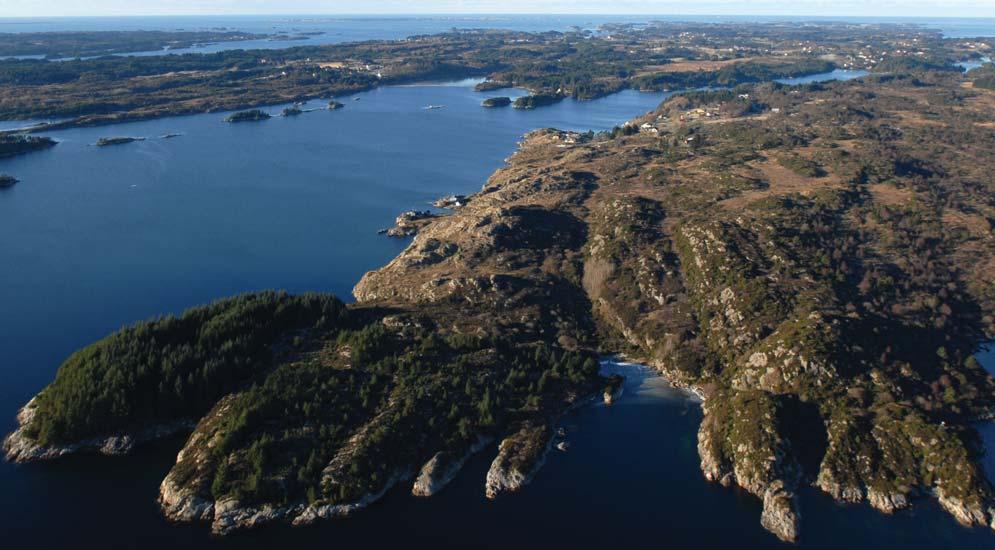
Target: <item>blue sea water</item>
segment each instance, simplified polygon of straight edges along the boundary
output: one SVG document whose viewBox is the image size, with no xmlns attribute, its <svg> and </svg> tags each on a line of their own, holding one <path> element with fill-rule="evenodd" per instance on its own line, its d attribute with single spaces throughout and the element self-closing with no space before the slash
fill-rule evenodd
<svg viewBox="0 0 995 550">
<path fill-rule="evenodd" d="M 0 427 L 12 429 L 15 410 L 52 379 L 58 364 L 74 350 L 123 325 L 239 292 L 269 288 L 330 291 L 346 297 L 362 273 L 390 261 L 407 243 L 376 235 L 401 210 L 426 207 L 437 196 L 475 191 L 511 152 L 524 132 L 540 127 L 604 130 L 655 107 L 666 95 L 628 91 L 591 102 L 568 101 L 533 111 L 480 108 L 482 99 L 504 93 L 474 93 L 471 82 L 384 88 L 345 98 L 346 108 L 254 123 L 222 124 L 223 112 L 50 133 L 61 143 L 52 149 L 0 162 L 0 169 L 23 180 L 0 194 Z M 175 526 L 163 521 L 153 498 L 182 441 L 164 442 L 124 458 L 80 457 L 49 464 L 20 466 L 0 462 L 0 528 L 7 546 L 137 548 L 254 548 L 338 545 L 382 548 L 400 545 L 491 548 L 608 547 L 784 548 L 759 526 L 760 504 L 755 498 L 706 483 L 700 474 L 694 439 L 701 414 L 696 403 L 637 365 L 607 365 L 627 373 L 626 393 L 615 407 L 583 407 L 565 421 L 572 448 L 552 455 L 533 483 L 520 494 L 489 503 L 483 496 L 484 474 L 495 449 L 483 451 L 444 493 L 427 500 L 413 499 L 402 488 L 355 517 L 300 530 L 280 527 L 224 539 L 211 538 L 204 526 Z M 995 534 L 962 528 L 927 499 L 891 519 L 862 506 L 840 506 L 813 490 L 803 493 L 804 548 L 995 548 Z M 100 149 L 92 144 L 106 136 L 146 137 L 146 141 Z"/>
<path fill-rule="evenodd" d="M 790 78 L 778 79 L 777 82 L 793 86 L 818 82 L 823 82 L 835 80 L 849 80 L 866 76 L 870 73 L 865 70 L 860 70 L 836 69 L 831 72 Z"/>
</svg>

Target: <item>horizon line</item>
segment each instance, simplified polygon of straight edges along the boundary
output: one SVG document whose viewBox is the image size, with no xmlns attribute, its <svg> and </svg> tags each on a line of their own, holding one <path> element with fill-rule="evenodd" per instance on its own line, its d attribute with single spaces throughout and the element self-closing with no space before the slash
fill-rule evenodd
<svg viewBox="0 0 995 550">
<path fill-rule="evenodd" d="M 92 15 L 18 15 L 0 16 L 0 20 L 11 19 L 93 19 L 113 17 L 125 18 L 130 17 L 254 17 L 264 16 L 279 17 L 411 17 L 470 16 L 474 17 L 491 16 L 499 17 L 520 16 L 566 16 L 570 17 L 593 16 L 646 17 L 790 17 L 822 19 L 866 18 L 916 19 L 963 19 L 990 20 L 995 19 L 995 14 L 978 16 L 962 15 L 900 15 L 847 13 L 838 15 L 822 15 L 806 13 L 721 13 L 710 12 L 688 13 L 646 12 L 592 12 L 570 13 L 544 12 L 402 12 L 380 13 L 344 12 L 279 13 L 275 12 L 252 12 L 238 13 L 216 12 L 196 12 L 192 13 L 169 13 L 123 14 L 112 13 Z"/>
</svg>

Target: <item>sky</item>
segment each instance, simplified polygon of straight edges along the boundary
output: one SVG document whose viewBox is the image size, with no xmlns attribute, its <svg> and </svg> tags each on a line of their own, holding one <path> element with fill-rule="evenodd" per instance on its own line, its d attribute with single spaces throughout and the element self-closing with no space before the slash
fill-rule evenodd
<svg viewBox="0 0 995 550">
<path fill-rule="evenodd" d="M 641 0 L 313 0 L 0 0 L 0 17 L 22 17 L 106 15 L 253 14 L 409 14 L 470 13 L 647 14 L 678 14 L 853 16 L 995 17 L 995 0 Z"/>
</svg>

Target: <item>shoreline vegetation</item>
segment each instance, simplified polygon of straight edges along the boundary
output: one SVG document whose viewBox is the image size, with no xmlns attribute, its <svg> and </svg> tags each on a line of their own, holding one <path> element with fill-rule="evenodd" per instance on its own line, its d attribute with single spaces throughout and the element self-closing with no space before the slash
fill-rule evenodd
<svg viewBox="0 0 995 550">
<path fill-rule="evenodd" d="M 482 102 L 482 106 L 486 108 L 490 108 L 505 107 L 511 105 L 512 101 L 509 97 L 495 97 L 486 99 Z"/>
<path fill-rule="evenodd" d="M 47 149 L 56 145 L 56 141 L 48 137 L 28 136 L 27 135 L 15 134 L 6 135 L 0 134 L 0 159 L 6 158 L 41 150 Z"/>
<path fill-rule="evenodd" d="M 243 111 L 237 112 L 230 115 L 224 119 L 225 122 L 230 123 L 250 122 L 255 121 L 261 121 L 270 119 L 272 116 L 265 112 L 257 109 Z"/>
<path fill-rule="evenodd" d="M 283 50 L 234 50 L 215 53 L 130 57 L 105 57 L 57 62 L 31 59 L 0 59 L 0 119 L 63 118 L 68 120 L 27 129 L 32 132 L 225 110 L 232 111 L 353 94 L 380 86 L 430 80 L 486 77 L 477 89 L 490 90 L 512 86 L 528 89 L 535 98 L 521 100 L 522 107 L 537 106 L 560 96 L 584 100 L 597 98 L 626 89 L 657 91 L 714 86 L 726 87 L 776 78 L 817 74 L 837 68 L 874 69 L 878 59 L 866 56 L 868 50 L 886 61 L 911 40 L 931 54 L 931 62 L 946 65 L 977 54 L 969 40 L 944 39 L 934 31 L 896 25 L 872 25 L 856 28 L 842 24 L 813 25 L 795 29 L 774 25 L 694 24 L 667 23 L 644 27 L 612 26 L 610 38 L 585 32 L 528 33 L 505 31 L 467 30 L 400 40 L 297 47 Z M 816 46 L 805 49 L 795 47 L 800 39 Z"/>
<path fill-rule="evenodd" d="M 0 57 L 42 57 L 53 60 L 62 61 L 78 58 L 93 57 L 161 50 L 166 54 L 168 50 L 192 48 L 208 44 L 267 39 L 276 36 L 230 31 L 155 31 L 137 30 L 133 31 L 72 31 L 17 33 L 0 33 Z"/>
<path fill-rule="evenodd" d="M 566 96 L 562 94 L 543 94 L 537 93 L 517 98 L 512 105 L 516 109 L 534 109 L 539 107 L 551 105 L 563 100 Z"/>
<path fill-rule="evenodd" d="M 436 71 L 490 68 L 493 81 L 529 88 L 533 107 L 547 98 L 590 98 L 628 86 L 717 85 L 729 87 L 676 94 L 653 111 L 604 133 L 546 130 L 533 131 L 476 195 L 440 199 L 448 214 L 411 211 L 397 218 L 416 233 L 410 245 L 391 262 L 362 276 L 349 306 L 326 294 L 249 293 L 123 329 L 69 356 L 49 385 L 21 410 L 18 429 L 3 442 L 8 459 L 27 462 L 82 451 L 116 454 L 173 426 L 196 424 L 160 488 L 159 505 L 170 520 L 207 523 L 220 535 L 277 521 L 298 525 L 354 513 L 402 482 L 418 494 L 437 492 L 484 440 L 500 441 L 482 488 L 490 499 L 520 491 L 542 465 L 561 415 L 593 396 L 610 402 L 622 380 L 601 376 L 598 357 L 615 353 L 638 359 L 704 398 L 697 447 L 704 479 L 748 492 L 763 504 L 759 523 L 782 541 L 797 541 L 801 535 L 798 489 L 811 484 L 841 503 L 865 502 L 886 514 L 907 508 L 918 498 L 933 498 L 962 525 L 995 529 L 995 491 L 982 472 L 973 421 L 995 412 L 995 381 L 972 357 L 980 342 L 995 337 L 995 208 L 989 167 L 995 164 L 995 92 L 985 87 L 986 71 L 963 74 L 949 66 L 976 46 L 906 26 L 664 25 L 647 31 L 618 27 L 610 40 L 581 33 L 468 32 L 360 45 L 371 71 L 390 71 L 375 62 L 384 47 L 401 57 L 420 47 L 437 56 Z M 868 47 L 895 50 L 908 42 L 925 51 L 872 63 L 872 74 L 856 80 L 791 86 L 765 81 L 817 68 L 853 66 Z M 730 54 L 702 55 L 718 46 L 735 47 Z"/>
<path fill-rule="evenodd" d="M 96 146 L 101 147 L 120 145 L 141 141 L 145 141 L 146 138 L 142 137 L 107 137 L 101 138 L 95 143 Z"/>
</svg>

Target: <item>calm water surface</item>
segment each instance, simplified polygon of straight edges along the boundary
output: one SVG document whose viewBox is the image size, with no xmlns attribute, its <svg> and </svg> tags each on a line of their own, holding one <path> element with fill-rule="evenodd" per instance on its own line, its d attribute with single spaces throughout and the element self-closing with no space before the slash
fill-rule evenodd
<svg viewBox="0 0 995 550">
<path fill-rule="evenodd" d="M 0 413 L 5 431 L 12 427 L 15 410 L 49 381 L 65 355 L 125 324 L 239 292 L 267 288 L 332 291 L 346 297 L 362 273 L 390 261 L 407 243 L 375 235 L 403 209 L 424 207 L 441 194 L 474 192 L 513 150 L 522 133 L 539 127 L 604 130 L 655 107 L 665 95 L 626 92 L 592 102 L 569 101 L 533 111 L 480 108 L 483 97 L 464 84 L 384 88 L 344 99 L 347 108 L 255 123 L 223 124 L 221 113 L 55 132 L 58 147 L 0 163 L 0 171 L 16 175 L 23 182 L 0 194 Z M 483 479 L 494 448 L 477 456 L 450 487 L 433 499 L 417 500 L 398 490 L 356 517 L 303 529 L 276 527 L 225 539 L 211 538 L 204 526 L 172 526 L 162 519 L 153 498 L 182 441 L 165 442 L 125 458 L 80 457 L 49 464 L 18 466 L 0 462 L 0 530 L 11 547 L 196 548 L 354 546 L 385 548 L 400 545 L 495 548 L 606 547 L 785 548 L 759 527 L 759 501 L 703 481 L 694 441 L 701 414 L 698 405 L 637 365 L 606 365 L 628 374 L 625 395 L 615 407 L 583 407 L 565 421 L 572 447 L 567 453 L 554 452 L 532 485 L 520 494 L 489 503 L 483 496 Z M 891 519 L 862 506 L 840 507 L 815 491 L 803 494 L 805 548 L 995 548 L 993 533 L 960 528 L 928 500 Z M 147 137 L 146 141 L 116 147 L 94 148 L 96 139 L 110 136 Z M 424 110 L 431 103 L 445 109 Z"/>
<path fill-rule="evenodd" d="M 794 86 L 818 82 L 824 82 L 836 80 L 850 80 L 871 74 L 865 70 L 836 69 L 830 72 L 791 78 L 777 79 L 777 82 Z"/>
</svg>

